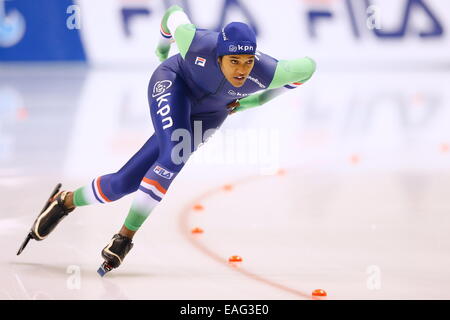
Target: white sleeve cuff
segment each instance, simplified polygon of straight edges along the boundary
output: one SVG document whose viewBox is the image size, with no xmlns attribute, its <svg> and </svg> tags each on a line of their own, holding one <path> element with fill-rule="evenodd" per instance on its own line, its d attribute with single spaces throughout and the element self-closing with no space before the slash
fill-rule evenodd
<svg viewBox="0 0 450 320">
<path fill-rule="evenodd" d="M 192 24 L 188 17 L 184 11 L 177 11 L 175 12 L 169 16 L 167 23 L 167 27 L 169 28 L 170 33 L 174 36 L 176 29 L 181 25 L 188 24 Z"/>
</svg>

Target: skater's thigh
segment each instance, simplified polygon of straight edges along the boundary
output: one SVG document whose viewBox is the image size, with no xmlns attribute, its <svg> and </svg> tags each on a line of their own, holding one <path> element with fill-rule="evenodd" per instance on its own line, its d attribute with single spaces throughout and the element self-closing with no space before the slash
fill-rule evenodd
<svg viewBox="0 0 450 320">
<path fill-rule="evenodd" d="M 192 132 L 190 117 L 191 113 L 191 102 L 189 98 L 189 94 L 188 89 L 183 79 L 176 73 L 171 70 L 162 68 L 157 70 L 153 75 L 149 85 L 148 95 L 151 115 L 156 137 L 157 137 L 159 149 L 159 160 L 166 162 L 171 161 L 171 151 L 178 141 L 173 141 L 172 137 L 174 130 L 182 130 L 188 134 Z"/>
<path fill-rule="evenodd" d="M 201 132 L 201 137 L 196 137 L 193 147 L 193 151 L 197 149 L 200 143 L 204 143 L 210 137 L 214 134 L 216 130 L 218 130 L 228 116 L 228 111 L 225 110 L 224 112 L 203 113 L 195 114 L 191 115 L 191 125 L 193 129 L 194 133 Z"/>
<path fill-rule="evenodd" d="M 145 173 L 150 167 L 157 158 L 159 153 L 159 149 L 157 137 L 154 133 L 145 143 L 128 161 L 118 172 L 119 173 L 126 176 L 129 180 L 134 178 L 139 179 L 143 177 Z"/>
<path fill-rule="evenodd" d="M 155 134 L 153 134 L 145 143 L 127 162 L 122 168 L 115 173 L 106 175 L 102 177 L 103 188 L 106 190 L 112 190 L 114 194 L 127 194 L 136 191 L 142 179 L 151 166 L 157 159 L 159 153 L 158 142 Z"/>
</svg>

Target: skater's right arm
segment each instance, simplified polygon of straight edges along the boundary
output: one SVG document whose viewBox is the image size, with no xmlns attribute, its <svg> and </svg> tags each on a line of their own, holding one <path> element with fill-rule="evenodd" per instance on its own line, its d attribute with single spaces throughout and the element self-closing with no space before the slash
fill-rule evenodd
<svg viewBox="0 0 450 320">
<path fill-rule="evenodd" d="M 314 60 L 308 57 L 291 60 L 284 60 L 278 61 L 275 73 L 271 83 L 268 88 L 260 93 L 253 94 L 229 105 L 228 107 L 232 109 L 231 113 L 244 110 L 262 105 L 284 93 L 289 91 L 294 88 L 295 88 L 309 80 L 312 76 L 316 68 L 316 64 Z"/>
<path fill-rule="evenodd" d="M 161 21 L 161 34 L 163 38 L 160 41 L 156 50 L 156 54 L 162 62 L 167 58 L 170 48 L 171 42 L 175 42 L 181 55 L 184 59 L 187 53 L 195 35 L 196 29 L 195 25 L 193 25 L 182 8 L 176 5 L 174 5 L 167 9 Z"/>
</svg>

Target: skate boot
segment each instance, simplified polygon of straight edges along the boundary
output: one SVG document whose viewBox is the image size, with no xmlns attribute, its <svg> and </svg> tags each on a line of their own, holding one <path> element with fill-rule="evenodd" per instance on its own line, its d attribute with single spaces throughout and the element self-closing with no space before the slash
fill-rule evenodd
<svg viewBox="0 0 450 320">
<path fill-rule="evenodd" d="M 30 231 L 18 252 L 17 255 L 20 255 L 30 239 L 40 241 L 46 238 L 54 229 L 69 213 L 76 208 L 67 208 L 64 204 L 65 197 L 67 196 L 67 191 L 59 192 L 62 184 L 58 184 L 53 191 L 39 215 L 32 226 Z"/>
<path fill-rule="evenodd" d="M 133 245 L 132 241 L 130 238 L 123 236 L 119 234 L 115 234 L 112 239 L 110 243 L 102 250 L 102 256 L 105 260 L 105 261 L 98 270 L 99 275 L 103 277 L 105 274 L 115 268 L 119 267 L 128 252 L 132 249 Z"/>
</svg>

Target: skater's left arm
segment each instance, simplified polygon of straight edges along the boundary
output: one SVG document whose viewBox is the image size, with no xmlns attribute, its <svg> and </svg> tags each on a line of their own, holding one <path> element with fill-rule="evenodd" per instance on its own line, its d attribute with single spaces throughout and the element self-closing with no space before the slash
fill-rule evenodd
<svg viewBox="0 0 450 320">
<path fill-rule="evenodd" d="M 316 65 L 313 59 L 307 57 L 291 60 L 282 60 L 278 61 L 273 79 L 268 88 L 262 92 L 246 97 L 229 105 L 232 113 L 263 105 L 264 104 L 278 96 L 304 83 L 310 79 L 315 71 Z"/>
<path fill-rule="evenodd" d="M 191 43 L 195 35 L 196 29 L 195 25 L 191 23 L 188 17 L 182 8 L 176 5 L 174 5 L 167 9 L 161 21 L 161 35 L 162 37 L 159 42 L 155 52 L 161 62 L 167 59 L 170 49 L 171 43 L 175 42 L 182 57 L 184 58 L 189 49 Z"/>
</svg>

